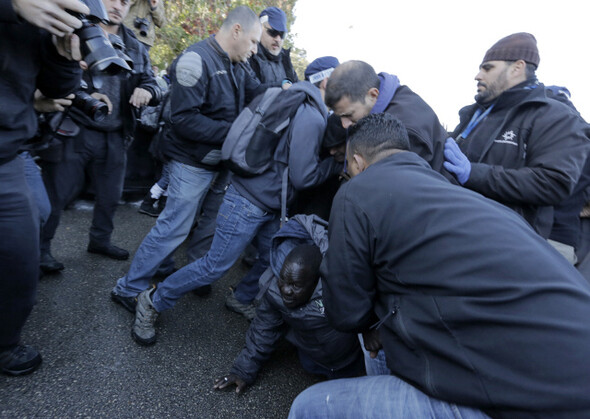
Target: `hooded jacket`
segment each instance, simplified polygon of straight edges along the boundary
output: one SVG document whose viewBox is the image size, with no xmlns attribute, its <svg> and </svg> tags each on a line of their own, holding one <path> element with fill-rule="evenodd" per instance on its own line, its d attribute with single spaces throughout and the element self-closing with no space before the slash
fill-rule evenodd
<svg viewBox="0 0 590 419">
<path fill-rule="evenodd" d="M 434 111 L 421 97 L 405 85 L 401 85 L 397 76 L 383 72 L 379 74 L 380 82 L 379 95 L 371 113 L 387 113 L 393 115 L 403 123 L 407 130 L 410 144 L 410 150 L 414 152 L 427 161 L 434 170 L 442 174 L 452 183 L 456 183 L 455 177 L 443 167 L 444 160 L 444 144 L 448 135 Z"/>
<path fill-rule="evenodd" d="M 328 317 L 332 325 L 342 331 L 359 332 L 374 324 L 376 312 L 388 366 L 394 374 L 435 398 L 481 409 L 494 418 L 590 418 L 590 365 L 587 361 L 590 348 L 590 284 L 518 215 L 504 206 L 462 187 L 453 185 L 428 167 L 426 162 L 411 152 L 401 152 L 378 161 L 341 187 L 335 199 L 330 219 L 329 248 L 326 256 L 327 276 L 323 277 L 323 295 Z"/>
<path fill-rule="evenodd" d="M 508 206 L 524 217 L 535 230 L 545 239 L 549 236 L 553 220 L 553 205 L 558 204 L 571 194 L 580 176 L 590 147 L 590 130 L 573 109 L 558 101 L 546 97 L 544 86 L 530 80 L 504 92 L 497 98 L 491 111 L 465 139 L 459 139 L 458 144 L 471 163 L 471 174 L 464 186 Z M 464 108 L 459 112 L 460 122 L 452 136 L 457 139 L 464 130 L 477 109 L 483 108 L 477 103 Z"/>
<path fill-rule="evenodd" d="M 315 362 L 333 371 L 341 369 L 355 362 L 360 355 L 360 346 L 356 334 L 339 332 L 329 325 L 324 310 L 321 281 L 319 282 L 308 303 L 295 309 L 288 309 L 283 303 L 277 282 L 284 260 L 290 251 L 298 245 L 307 244 L 316 244 L 324 255 L 328 247 L 327 223 L 315 216 L 296 215 L 272 238 L 270 256 L 270 266 L 260 280 L 260 303 L 255 317 L 246 333 L 246 345 L 237 358 L 230 372 L 237 375 L 250 385 L 254 381 L 259 370 L 274 350 L 278 340 L 283 336 Z"/>
<path fill-rule="evenodd" d="M 160 0 L 155 9 L 152 9 L 149 0 L 130 0 L 131 4 L 128 14 L 123 23 L 128 27 L 132 29 L 138 40 L 147 45 L 153 46 L 156 37 L 155 30 L 155 25 L 159 28 L 163 27 L 166 23 L 166 17 L 165 13 L 164 0 Z M 139 29 L 135 27 L 135 19 L 137 18 L 146 19 L 149 24 L 146 36 L 141 36 Z"/>
<path fill-rule="evenodd" d="M 308 98 L 298 109 L 289 127 L 279 141 L 273 157 L 274 161 L 266 172 L 254 177 L 244 177 L 234 174 L 231 182 L 239 193 L 261 209 L 271 212 L 278 212 L 281 208 L 281 192 L 283 172 L 289 166 L 289 178 L 287 196 L 287 205 L 291 204 L 295 196 L 296 190 L 302 190 L 322 183 L 341 169 L 341 164 L 336 163 L 333 158 L 320 159 L 323 136 L 326 127 L 327 117 L 327 112 L 319 90 L 307 81 L 302 81 L 295 84 L 290 88 L 307 92 Z"/>
</svg>

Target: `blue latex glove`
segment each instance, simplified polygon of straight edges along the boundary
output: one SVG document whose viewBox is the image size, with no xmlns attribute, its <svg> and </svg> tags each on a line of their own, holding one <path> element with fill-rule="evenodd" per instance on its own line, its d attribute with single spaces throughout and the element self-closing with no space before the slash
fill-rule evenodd
<svg viewBox="0 0 590 419">
<path fill-rule="evenodd" d="M 454 174 L 461 185 L 463 185 L 469 178 L 471 170 L 471 164 L 467 157 L 463 153 L 453 138 L 449 137 L 445 143 L 444 151 L 445 161 L 443 164 L 448 171 Z"/>
</svg>

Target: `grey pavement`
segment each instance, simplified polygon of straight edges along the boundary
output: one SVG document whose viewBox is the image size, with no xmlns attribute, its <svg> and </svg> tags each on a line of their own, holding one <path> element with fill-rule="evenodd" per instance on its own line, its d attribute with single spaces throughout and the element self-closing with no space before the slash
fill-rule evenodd
<svg viewBox="0 0 590 419">
<path fill-rule="evenodd" d="M 53 255 L 67 266 L 62 273 L 41 278 L 38 290 L 38 301 L 25 327 L 22 342 L 33 345 L 41 351 L 43 358 L 41 368 L 29 376 L 17 377 L 0 376 L 0 418 L 286 418 L 291 403 L 298 393 L 319 380 L 300 369 L 295 349 L 284 341 L 258 376 L 258 381 L 240 396 L 233 391 L 213 391 L 213 380 L 227 373 L 244 343 L 244 336 L 249 324 L 244 318 L 227 310 L 224 301 L 228 288 L 246 272 L 239 261 L 226 276 L 213 285 L 213 293 L 204 299 L 191 294 L 184 296 L 172 310 L 162 313 L 157 323 L 158 342 L 152 347 L 141 347 L 131 339 L 132 314 L 110 300 L 109 293 L 118 278 L 126 273 L 131 261 L 117 261 L 86 252 L 92 205 L 79 201 L 75 208 L 65 211 L 53 245 Z M 137 202 L 118 206 L 113 243 L 129 250 L 132 256 L 145 235 L 155 223 L 155 219 L 137 212 Z M 182 247 L 178 252 L 177 268 L 186 263 Z"/>
</svg>

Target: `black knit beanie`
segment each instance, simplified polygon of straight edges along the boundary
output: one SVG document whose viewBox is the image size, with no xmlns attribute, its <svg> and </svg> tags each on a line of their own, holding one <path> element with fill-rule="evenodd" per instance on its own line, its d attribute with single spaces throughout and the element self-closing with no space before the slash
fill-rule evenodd
<svg viewBox="0 0 590 419">
<path fill-rule="evenodd" d="M 536 38 L 531 34 L 522 32 L 510 35 L 496 42 L 486 53 L 482 62 L 483 63 L 489 61 L 516 61 L 521 59 L 528 63 L 532 64 L 536 67 L 538 67 L 540 60 Z"/>
</svg>

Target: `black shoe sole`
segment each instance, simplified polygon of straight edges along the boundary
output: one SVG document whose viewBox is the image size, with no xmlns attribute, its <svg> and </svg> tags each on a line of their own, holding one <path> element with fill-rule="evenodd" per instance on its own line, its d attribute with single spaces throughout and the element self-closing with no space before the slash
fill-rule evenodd
<svg viewBox="0 0 590 419">
<path fill-rule="evenodd" d="M 138 211 L 139 213 L 143 214 L 156 218 L 160 215 L 161 211 L 157 213 L 147 211 L 140 208 Z"/>
<path fill-rule="evenodd" d="M 34 364 L 26 368 L 17 370 L 12 370 L 4 368 L 1 368 L 0 371 L 5 374 L 11 376 L 20 376 L 29 374 L 35 371 L 41 365 L 42 361 L 41 355 L 36 356 L 31 362 Z"/>
<path fill-rule="evenodd" d="M 126 260 L 129 258 L 129 254 L 123 255 L 117 255 L 105 252 L 105 251 L 97 249 L 90 248 L 86 248 L 88 253 L 99 254 L 108 257 L 115 260 Z"/>
<path fill-rule="evenodd" d="M 41 265 L 40 267 L 41 271 L 45 274 L 50 274 L 57 273 L 63 270 L 65 267 L 64 265 L 58 266 L 45 266 Z"/>
<path fill-rule="evenodd" d="M 132 329 L 131 333 L 133 340 L 139 344 L 143 346 L 150 346 L 156 343 L 156 338 L 154 335 L 154 338 L 150 339 L 143 339 L 136 335 Z"/>
</svg>

